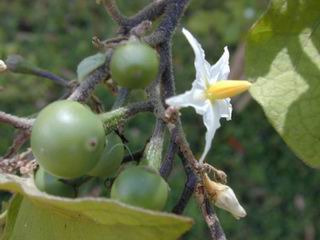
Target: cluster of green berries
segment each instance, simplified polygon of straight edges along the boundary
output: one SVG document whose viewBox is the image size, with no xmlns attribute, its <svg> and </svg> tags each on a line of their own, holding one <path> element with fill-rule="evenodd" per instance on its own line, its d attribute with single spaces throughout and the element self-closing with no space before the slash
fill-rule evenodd
<svg viewBox="0 0 320 240">
<path fill-rule="evenodd" d="M 168 194 L 168 186 L 158 172 L 143 165 L 122 167 L 122 162 L 124 155 L 124 146 L 120 137 L 114 133 L 106 135 L 103 122 L 98 115 L 94 113 L 87 107 L 77 102 L 66 100 L 61 100 L 48 105 L 39 113 L 32 129 L 31 140 L 31 147 L 34 155 L 37 160 L 39 167 L 35 174 L 35 184 L 40 190 L 53 195 L 65 197 L 77 197 L 77 192 L 73 185 L 68 184 L 69 180 L 89 176 L 105 179 L 116 177 L 111 188 L 111 198 L 129 204 L 140 207 L 157 210 L 163 210 Z M 135 42 L 123 45 L 116 49 L 112 57 L 110 68 L 112 77 L 119 85 L 130 89 L 145 88 L 157 77 L 159 66 L 158 56 L 155 50 L 144 44 Z"/>
</svg>

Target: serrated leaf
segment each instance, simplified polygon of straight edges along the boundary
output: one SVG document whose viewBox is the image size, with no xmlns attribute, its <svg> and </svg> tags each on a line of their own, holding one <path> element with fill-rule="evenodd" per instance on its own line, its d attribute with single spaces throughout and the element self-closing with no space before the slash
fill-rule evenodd
<svg viewBox="0 0 320 240">
<path fill-rule="evenodd" d="M 320 0 L 303 0 L 299 1 L 285 0 L 273 0 L 267 12 L 254 26 L 250 33 L 247 43 L 246 62 L 246 72 L 248 77 L 255 82 L 251 89 L 252 95 L 262 107 L 274 127 L 296 154 L 310 166 L 320 168 L 320 55 Z"/>
<path fill-rule="evenodd" d="M 77 73 L 78 81 L 82 81 L 92 72 L 105 63 L 106 59 L 106 54 L 100 53 L 98 53 L 96 54 L 85 58 L 78 64 L 77 69 Z"/>
<path fill-rule="evenodd" d="M 92 240 L 105 239 L 129 240 L 142 239 L 159 240 L 176 239 L 191 228 L 192 220 L 188 218 L 178 216 L 171 214 L 146 210 L 129 206 L 109 199 L 97 198 L 91 198 L 69 199 L 51 196 L 38 191 L 34 184 L 33 180 L 29 178 L 22 178 L 11 175 L 0 175 L 0 189 L 15 192 L 22 196 L 19 204 L 17 204 L 18 199 L 13 201 L 15 208 L 20 205 L 18 212 L 10 207 L 4 235 L 2 240 L 9 240 L 27 239 L 40 240 L 44 239 L 49 240 L 72 239 L 83 240 L 88 239 Z"/>
</svg>

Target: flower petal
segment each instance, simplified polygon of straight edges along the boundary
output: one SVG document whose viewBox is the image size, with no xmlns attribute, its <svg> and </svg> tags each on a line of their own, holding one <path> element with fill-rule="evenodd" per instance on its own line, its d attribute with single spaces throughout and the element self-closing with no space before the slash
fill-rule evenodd
<svg viewBox="0 0 320 240">
<path fill-rule="evenodd" d="M 210 149 L 213 137 L 214 137 L 216 130 L 220 127 L 220 123 L 219 121 L 220 117 L 219 110 L 217 106 L 218 105 L 209 105 L 212 107 L 209 107 L 205 113 L 204 112 L 203 119 L 204 123 L 207 129 L 206 135 L 205 138 L 205 146 L 204 151 L 199 161 L 202 164 L 206 156 Z"/>
<path fill-rule="evenodd" d="M 5 71 L 7 68 L 7 66 L 4 61 L 0 59 L 0 73 Z"/>
<path fill-rule="evenodd" d="M 194 84 L 198 84 L 200 86 L 204 89 L 208 84 L 210 79 L 210 65 L 205 59 L 205 54 L 200 44 L 193 36 L 189 31 L 184 28 L 183 29 L 182 31 L 189 43 L 193 49 L 195 56 L 195 61 L 194 63 L 196 71 L 196 79 L 194 83 Z"/>
<path fill-rule="evenodd" d="M 227 47 L 224 47 L 224 52 L 222 56 L 220 58 L 210 69 L 210 77 L 209 81 L 211 85 L 212 84 L 220 80 L 225 80 L 227 79 L 230 72 L 229 61 L 229 52 Z"/>
<path fill-rule="evenodd" d="M 215 205 L 218 207 L 230 212 L 236 219 L 238 219 L 246 216 L 246 212 L 245 210 L 240 204 L 234 192 L 229 186 L 225 185 L 223 186 L 227 187 L 223 190 L 217 193 L 217 196 L 215 201 Z"/>
<path fill-rule="evenodd" d="M 185 93 L 166 99 L 166 104 L 178 108 L 187 107 L 192 106 L 190 107 L 196 108 L 195 109 L 197 113 L 202 115 L 206 112 L 208 103 L 210 106 L 210 101 L 206 100 L 204 94 L 204 92 L 200 89 L 196 87 L 193 87 L 190 91 L 186 91 Z"/>
<path fill-rule="evenodd" d="M 227 120 L 231 120 L 232 112 L 232 106 L 230 102 L 232 100 L 229 98 L 225 98 L 227 99 L 217 100 L 216 99 L 216 103 L 218 108 L 219 114 L 222 118 L 226 118 Z"/>
</svg>

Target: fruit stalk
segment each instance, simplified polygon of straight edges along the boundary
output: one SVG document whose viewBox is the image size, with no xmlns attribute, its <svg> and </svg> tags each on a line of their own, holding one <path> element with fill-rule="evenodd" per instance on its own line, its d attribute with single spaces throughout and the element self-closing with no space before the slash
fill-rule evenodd
<svg viewBox="0 0 320 240">
<path fill-rule="evenodd" d="M 103 121 L 105 128 L 106 132 L 108 133 L 115 129 L 118 125 L 126 121 L 130 118 L 136 114 L 140 112 L 145 112 L 152 111 L 153 109 L 152 103 L 148 101 L 146 102 L 140 102 L 134 103 L 124 107 L 121 107 L 112 111 L 103 113 L 99 115 L 100 119 Z"/>
<path fill-rule="evenodd" d="M 15 127 L 16 128 L 21 129 L 25 129 L 27 130 L 31 128 L 34 121 L 34 119 L 24 118 L 16 116 L 0 111 L 0 122 L 9 124 Z"/>
<path fill-rule="evenodd" d="M 161 166 L 162 160 L 162 155 L 163 147 L 165 132 L 166 125 L 165 124 L 161 119 L 157 119 L 153 134 L 150 140 L 150 141 L 147 145 L 144 153 L 144 157 L 142 162 L 141 163 L 142 165 L 146 165 L 155 169 L 159 171 Z"/>
<path fill-rule="evenodd" d="M 61 77 L 54 74 L 46 70 L 41 69 L 31 64 L 25 60 L 22 56 L 18 55 L 11 55 L 7 58 L 6 63 L 9 71 L 14 72 L 12 73 L 28 74 L 37 76 L 45 78 L 51 80 L 56 83 L 64 87 L 69 87 L 69 82 Z"/>
</svg>

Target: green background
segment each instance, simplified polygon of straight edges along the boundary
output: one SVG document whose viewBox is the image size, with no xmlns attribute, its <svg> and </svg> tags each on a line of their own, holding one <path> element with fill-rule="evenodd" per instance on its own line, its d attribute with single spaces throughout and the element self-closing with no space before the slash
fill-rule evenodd
<svg viewBox="0 0 320 240">
<path fill-rule="evenodd" d="M 228 174 L 229 184 L 234 190 L 239 200 L 247 211 L 247 217 L 239 221 L 235 220 L 231 215 L 221 210 L 216 210 L 229 239 L 317 239 L 320 234 L 320 227 L 319 223 L 320 209 L 319 203 L 320 195 L 319 185 L 320 175 L 319 171 L 309 168 L 290 151 L 268 122 L 261 109 L 253 100 L 242 111 L 233 113 L 233 122 L 222 122 L 222 126 L 217 132 L 208 160 Z M 77 0 L 62 1 L 36 0 L 31 2 L 22 0 L 1 0 L 0 5 L 0 59 L 5 59 L 7 55 L 17 53 L 23 56 L 29 61 L 69 79 L 74 79 L 77 65 L 83 58 L 97 52 L 91 44 L 92 35 L 103 39 L 113 37 L 117 27 L 112 23 L 102 7 L 95 4 L 95 1 Z M 189 89 L 194 78 L 193 53 L 186 40 L 180 32 L 182 27 L 189 29 L 202 44 L 210 63 L 214 63 L 222 53 L 223 46 L 228 45 L 232 56 L 240 43 L 244 41 L 248 29 L 267 7 L 267 1 L 235 0 L 218 1 L 206 0 L 198 0 L 191 3 L 174 38 L 174 63 L 178 94 Z M 0 110 L 23 116 L 32 114 L 50 102 L 62 96 L 62 89 L 49 81 L 37 77 L 8 74 L 1 74 L 0 84 L 4 89 L 0 94 Z M 191 109 L 182 109 L 183 126 L 195 155 L 200 156 L 204 143 L 205 129 L 199 116 Z M 132 151 L 140 149 L 150 134 L 153 126 L 151 115 L 140 115 L 127 124 L 125 135 L 130 141 L 129 146 Z M 208 239 L 208 231 L 195 202 L 191 200 L 185 213 L 195 219 L 196 223 L 184 239 Z M 185 176 L 178 158 L 170 178 L 171 194 L 167 208 L 168 212 L 177 200 L 184 184 Z M 14 131 L 11 127 L 0 125 L 0 155 L 4 154 L 11 142 Z M 127 1 L 117 1 L 124 13 L 131 15 L 149 1 Z M 104 102 L 106 109 L 110 108 L 114 97 L 101 86 L 96 92 Z M 141 98 L 141 92 L 137 92 L 132 95 L 132 100 Z"/>
</svg>

